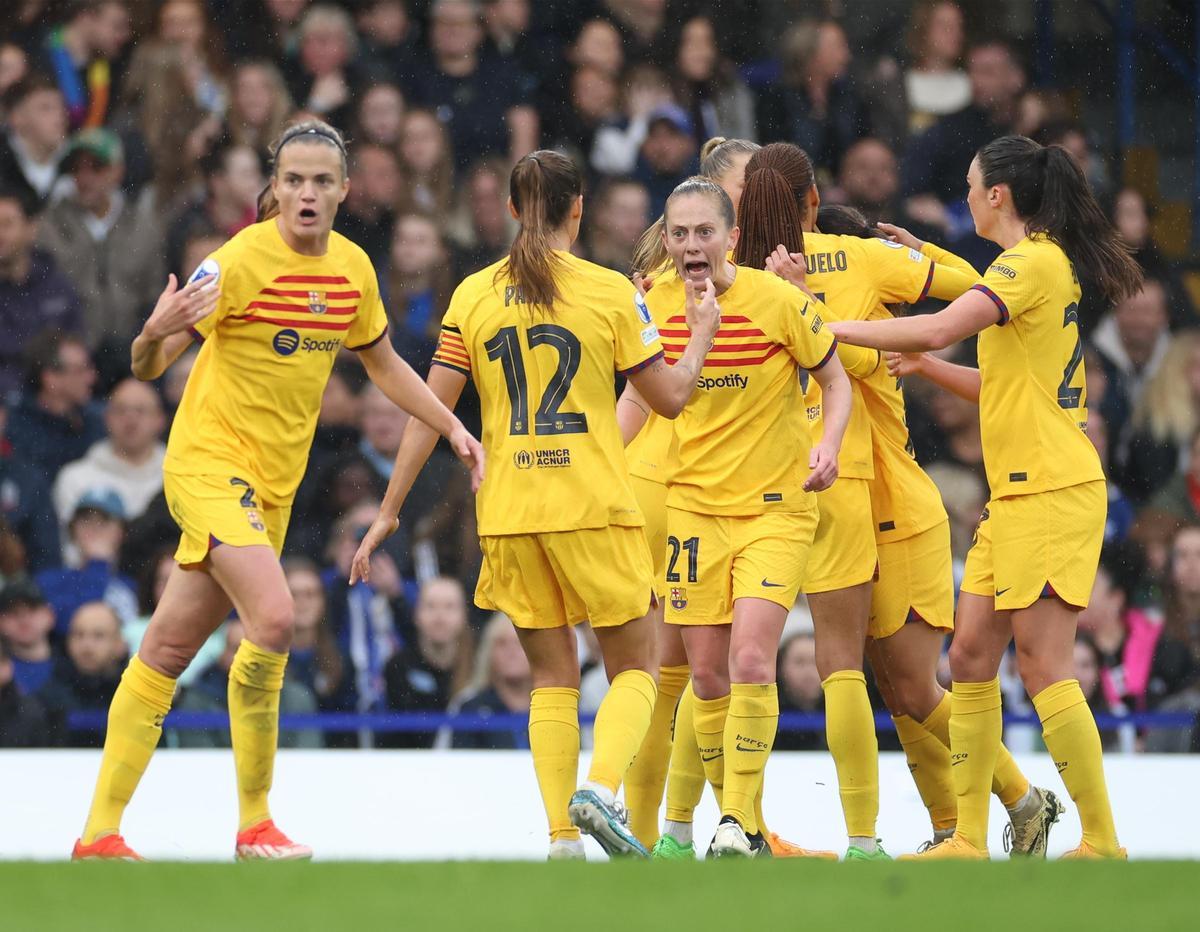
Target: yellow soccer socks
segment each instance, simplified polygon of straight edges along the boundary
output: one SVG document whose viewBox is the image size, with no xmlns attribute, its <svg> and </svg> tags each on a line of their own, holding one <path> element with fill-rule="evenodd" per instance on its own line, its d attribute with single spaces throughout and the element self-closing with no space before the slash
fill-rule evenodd
<svg viewBox="0 0 1200 932">
<path fill-rule="evenodd" d="M 945 832 L 955 826 L 957 819 L 957 801 L 951 775 L 950 754 L 948 747 L 920 723 L 907 716 L 893 716 L 897 734 L 906 756 L 909 770 L 922 800 L 928 811 L 935 832 Z M 943 700 L 948 718 L 949 700 L 948 694 Z"/>
<path fill-rule="evenodd" d="M 773 746 L 778 725 L 779 710 L 776 684 L 732 683 L 723 736 L 724 770 L 724 790 L 721 814 L 734 817 L 750 836 L 758 832 L 755 801 L 761 789 L 767 759 Z"/>
<path fill-rule="evenodd" d="M 231 740 L 237 776 L 240 832 L 269 818 L 268 795 L 272 785 L 274 764 L 277 746 L 280 697 L 288 654 L 263 650 L 244 638 L 239 646 L 229 670 L 228 695 Z"/>
<path fill-rule="evenodd" d="M 727 716 L 732 696 L 726 695 L 712 700 L 695 699 L 693 705 L 694 734 L 705 778 L 712 787 L 722 808 L 725 776 L 724 737 Z"/>
<path fill-rule="evenodd" d="M 987 851 L 988 817 L 991 787 L 1002 736 L 1002 703 L 998 677 L 981 683 L 954 682 L 952 687 L 950 729 L 952 770 L 958 805 L 957 833 L 980 851 Z"/>
<path fill-rule="evenodd" d="M 99 837 L 118 833 L 122 816 L 148 764 L 161 736 L 163 719 L 170 709 L 175 689 L 175 680 L 149 667 L 135 655 L 125 670 L 110 706 L 102 760 L 92 804 L 81 840 L 86 845 L 94 843 Z"/>
<path fill-rule="evenodd" d="M 1118 845 L 1103 769 L 1101 744 L 1095 721 L 1077 680 L 1072 679 L 1056 682 L 1032 698 L 1043 727 L 1043 738 L 1064 783 L 1079 811 L 1084 843 L 1103 855 L 1115 856 Z"/>
<path fill-rule="evenodd" d="M 657 689 L 653 677 L 642 669 L 623 671 L 612 679 L 608 690 L 598 709 L 593 730 L 594 747 L 588 782 L 605 787 L 614 794 L 623 781 L 631 763 L 642 744 L 654 710 Z"/>
<path fill-rule="evenodd" d="M 649 849 L 658 838 L 658 816 L 672 752 L 672 724 L 680 697 L 689 681 L 689 666 L 660 667 L 657 694 L 649 726 L 640 748 L 625 777 L 625 801 L 629 814 L 631 831 Z"/>
<path fill-rule="evenodd" d="M 547 816 L 551 841 L 580 839 L 579 829 L 572 824 L 568 815 L 568 804 L 577 784 L 580 747 L 580 731 L 578 719 L 579 690 L 571 688 L 540 688 L 532 691 L 529 718 L 529 738 L 535 772 Z"/>
<path fill-rule="evenodd" d="M 839 781 L 839 789 L 848 835 L 855 844 L 869 851 L 874 851 L 879 803 L 878 770 L 878 745 L 873 714 L 869 703 L 864 673 L 856 670 L 842 670 L 832 674 L 822 682 L 825 699 L 827 745 L 834 759 Z"/>
</svg>

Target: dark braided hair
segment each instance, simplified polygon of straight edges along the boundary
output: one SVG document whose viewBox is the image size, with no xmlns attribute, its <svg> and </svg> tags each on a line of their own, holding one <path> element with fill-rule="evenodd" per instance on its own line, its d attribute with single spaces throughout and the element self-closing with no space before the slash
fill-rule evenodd
<svg viewBox="0 0 1200 932">
<path fill-rule="evenodd" d="M 788 143 L 771 143 L 753 154 L 747 164 L 745 182 L 740 207 L 741 236 L 735 249 L 734 262 L 739 265 L 760 269 L 765 268 L 765 260 L 781 243 L 792 253 L 804 253 L 803 235 L 808 194 L 814 184 L 813 163 L 803 149 Z"/>
</svg>

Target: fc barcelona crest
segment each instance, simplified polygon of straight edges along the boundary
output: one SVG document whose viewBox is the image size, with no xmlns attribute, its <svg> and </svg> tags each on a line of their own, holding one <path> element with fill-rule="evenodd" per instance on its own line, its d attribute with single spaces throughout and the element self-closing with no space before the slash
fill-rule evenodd
<svg viewBox="0 0 1200 932">
<path fill-rule="evenodd" d="M 672 608 L 678 611 L 684 610 L 687 605 L 686 589 L 682 587 L 672 587 L 670 590 L 670 603 Z"/>
<path fill-rule="evenodd" d="M 325 313 L 327 309 L 326 296 L 324 292 L 313 291 L 309 291 L 308 295 L 309 301 L 308 306 L 310 311 L 314 314 L 321 315 Z"/>
</svg>

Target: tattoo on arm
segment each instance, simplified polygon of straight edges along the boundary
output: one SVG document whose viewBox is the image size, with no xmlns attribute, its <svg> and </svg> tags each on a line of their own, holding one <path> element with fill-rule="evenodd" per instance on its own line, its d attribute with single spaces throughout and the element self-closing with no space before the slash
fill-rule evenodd
<svg viewBox="0 0 1200 932">
<path fill-rule="evenodd" d="M 632 404 L 641 412 L 648 417 L 650 412 L 644 407 L 636 401 L 631 398 L 621 397 L 620 401 Z"/>
</svg>

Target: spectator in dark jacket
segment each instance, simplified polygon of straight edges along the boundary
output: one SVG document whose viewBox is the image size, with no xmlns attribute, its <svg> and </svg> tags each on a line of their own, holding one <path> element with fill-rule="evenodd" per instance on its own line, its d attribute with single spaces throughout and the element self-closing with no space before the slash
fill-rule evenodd
<svg viewBox="0 0 1200 932">
<path fill-rule="evenodd" d="M 71 617 L 65 644 L 65 654 L 57 659 L 51 676 L 38 693 L 50 717 L 53 743 L 61 746 L 98 748 L 104 745 L 104 729 L 70 729 L 67 719 L 72 712 L 107 712 L 116 691 L 127 656 L 127 648 L 121 633 L 121 622 L 111 607 L 101 602 L 89 602 L 80 606 Z"/>
<path fill-rule="evenodd" d="M 50 743 L 50 732 L 48 719 L 44 708 L 37 698 L 26 695 L 19 689 L 15 680 L 13 663 L 4 640 L 0 636 L 0 748 L 25 748 L 45 746 Z"/>
<path fill-rule="evenodd" d="M 662 214 L 667 198 L 676 186 L 699 169 L 699 154 L 690 117 L 680 106 L 669 104 L 655 109 L 649 116 L 647 133 L 634 172 L 634 178 L 648 190 L 650 196 L 649 215 L 654 218 Z"/>
<path fill-rule="evenodd" d="M 824 702 L 820 676 L 815 663 L 815 641 L 811 632 L 799 631 L 782 640 L 777 656 L 780 712 L 799 712 L 819 714 L 823 712 Z M 784 750 L 824 750 L 826 746 L 824 733 L 820 730 L 781 730 L 776 739 L 775 747 Z"/>
<path fill-rule="evenodd" d="M 59 162 L 67 141 L 68 119 L 62 96 L 52 79 L 43 74 L 34 73 L 16 82 L 5 92 L 1 108 L 6 115 L 4 131 L 0 136 L 0 180 L 32 204 L 40 206 L 54 193 L 59 176 Z"/>
<path fill-rule="evenodd" d="M 38 691 L 50 677 L 56 658 L 49 638 L 55 622 L 53 611 L 36 585 L 26 580 L 18 579 L 7 584 L 0 592 L 0 637 L 5 639 L 16 685 L 23 694 L 30 695 Z"/>
<path fill-rule="evenodd" d="M 45 479 L 45 470 L 39 465 L 13 456 L 11 446 L 3 435 L 7 424 L 7 409 L 0 407 L 0 513 L 8 529 L 17 535 L 22 543 L 27 571 L 34 573 L 61 562 L 61 553 L 58 523 L 54 516 L 50 486 Z"/>
<path fill-rule="evenodd" d="M 529 665 L 511 620 L 500 612 L 491 617 L 484 630 L 477 654 L 473 683 L 449 710 L 484 717 L 528 714 L 532 685 Z M 450 737 L 450 745 L 455 748 L 484 749 L 508 749 L 528 747 L 527 727 L 522 726 L 517 728 L 485 731 L 455 730 Z"/>
</svg>

